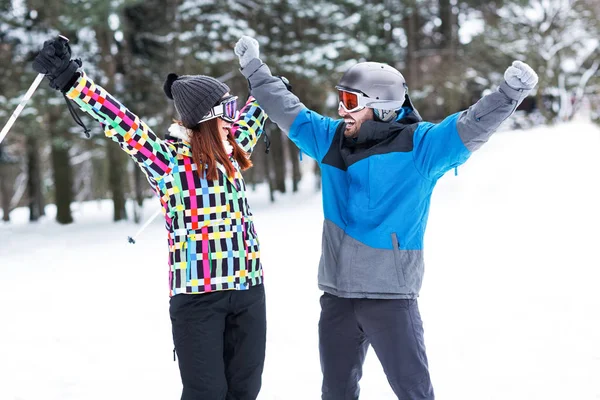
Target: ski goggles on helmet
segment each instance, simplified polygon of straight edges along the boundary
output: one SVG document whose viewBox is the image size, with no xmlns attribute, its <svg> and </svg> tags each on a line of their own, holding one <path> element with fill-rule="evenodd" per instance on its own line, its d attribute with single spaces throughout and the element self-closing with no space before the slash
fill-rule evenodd
<svg viewBox="0 0 600 400">
<path fill-rule="evenodd" d="M 359 111 L 367 107 L 367 102 L 366 97 L 363 93 L 355 91 L 348 90 L 338 86 L 336 88 L 338 91 L 339 100 L 339 104 L 338 108 L 343 108 L 347 112 L 354 112 Z"/>
<path fill-rule="evenodd" d="M 405 100 L 397 101 L 399 100 L 388 100 L 369 97 L 362 92 L 358 91 L 350 90 L 340 86 L 335 86 L 339 93 L 339 104 L 338 109 L 342 108 L 347 112 L 354 112 L 359 111 L 367 107 L 375 109 L 377 108 L 385 110 L 396 110 L 402 107 Z"/>
<path fill-rule="evenodd" d="M 220 118 L 228 122 L 235 122 L 237 115 L 237 96 L 230 96 L 220 101 L 221 102 L 212 108 L 199 122 L 204 122 L 216 118 Z"/>
</svg>

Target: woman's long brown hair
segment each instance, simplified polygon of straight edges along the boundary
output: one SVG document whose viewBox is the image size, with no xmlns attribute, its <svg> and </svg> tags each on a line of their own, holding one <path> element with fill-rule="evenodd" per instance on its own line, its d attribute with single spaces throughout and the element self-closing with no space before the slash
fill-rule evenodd
<svg viewBox="0 0 600 400">
<path fill-rule="evenodd" d="M 218 178 L 217 163 L 223 164 L 229 177 L 234 177 L 235 168 L 227 155 L 223 146 L 221 136 L 218 129 L 217 118 L 212 119 L 201 123 L 191 129 L 190 141 L 193 161 L 197 166 L 198 175 L 202 178 L 205 167 L 206 169 L 206 179 L 211 180 L 215 180 Z M 252 164 L 247 153 L 241 148 L 231 134 L 226 138 L 233 148 L 233 157 L 239 165 L 242 171 L 250 168 Z"/>
</svg>

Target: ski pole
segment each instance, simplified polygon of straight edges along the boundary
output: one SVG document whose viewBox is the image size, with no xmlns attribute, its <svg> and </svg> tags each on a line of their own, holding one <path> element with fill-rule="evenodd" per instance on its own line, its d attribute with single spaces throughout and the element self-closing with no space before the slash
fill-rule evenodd
<svg viewBox="0 0 600 400">
<path fill-rule="evenodd" d="M 136 233 L 132 238 L 132 236 L 128 236 L 128 242 L 132 244 L 136 244 L 135 238 L 137 238 L 147 227 L 162 211 L 162 208 L 159 208 L 145 223 Z"/>
<path fill-rule="evenodd" d="M 46 75 L 39 73 L 31 85 L 23 98 L 17 107 L 0 133 L 0 142 L 1 144 L 10 129 L 24 108 L 28 100 L 30 99 L 45 76 Z M 58 38 L 65 43 L 69 42 L 68 38 L 62 35 L 59 35 Z"/>
<path fill-rule="evenodd" d="M 10 129 L 24 108 L 26 103 L 31 97 L 45 76 L 46 75 L 39 73 L 31 85 L 23 98 L 20 103 L 12 114 L 8 121 L 0 133 L 0 143 L 2 142 Z"/>
</svg>

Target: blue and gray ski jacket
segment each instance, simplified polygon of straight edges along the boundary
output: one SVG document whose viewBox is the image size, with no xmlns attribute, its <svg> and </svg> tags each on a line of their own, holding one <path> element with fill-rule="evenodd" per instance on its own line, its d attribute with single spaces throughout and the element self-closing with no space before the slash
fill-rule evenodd
<svg viewBox="0 0 600 400">
<path fill-rule="evenodd" d="M 424 274 L 423 241 L 428 215 L 431 195 L 437 181 L 445 172 L 465 162 L 473 151 L 481 146 L 527 95 L 528 91 L 513 89 L 504 82 L 497 91 L 485 96 L 467 110 L 451 115 L 438 124 L 423 122 L 417 112 L 409 108 L 403 108 L 395 122 L 363 121 L 357 140 L 346 139 L 343 134 L 346 127 L 342 119 L 334 120 L 307 109 L 279 78 L 273 77 L 268 67 L 258 59 L 254 59 L 241 71 L 249 81 L 251 92 L 271 118 L 303 152 L 318 162 L 322 172 L 324 221 L 321 258 L 318 275 L 319 289 L 337 296 L 352 298 L 414 298 L 418 296 Z"/>
</svg>

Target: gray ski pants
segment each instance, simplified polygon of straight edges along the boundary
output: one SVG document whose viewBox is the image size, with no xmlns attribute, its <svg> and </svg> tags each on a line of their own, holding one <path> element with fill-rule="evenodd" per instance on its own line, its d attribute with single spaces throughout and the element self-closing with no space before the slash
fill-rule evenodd
<svg viewBox="0 0 600 400">
<path fill-rule="evenodd" d="M 422 323 L 416 299 L 394 299 L 390 300 L 342 298 L 326 293 L 320 299 L 322 309 L 319 325 L 319 342 L 321 365 L 323 375 L 322 400 L 355 400 L 359 398 L 359 381 L 362 375 L 362 367 L 368 347 L 372 345 L 393 390 L 399 400 L 434 400 L 434 395 L 429 374 L 425 349 Z"/>
</svg>

